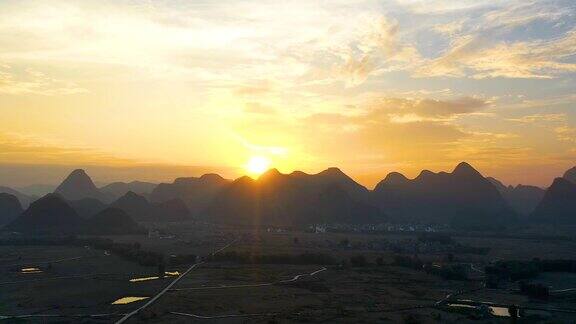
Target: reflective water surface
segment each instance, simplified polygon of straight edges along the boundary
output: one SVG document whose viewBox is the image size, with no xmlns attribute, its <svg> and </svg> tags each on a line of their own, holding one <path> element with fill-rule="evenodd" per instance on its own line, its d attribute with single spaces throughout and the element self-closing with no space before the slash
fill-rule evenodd
<svg viewBox="0 0 576 324">
<path fill-rule="evenodd" d="M 112 305 L 121 305 L 139 301 L 144 300 L 150 298 L 148 297 L 140 297 L 131 296 L 127 297 L 123 297 L 113 302 Z"/>
<path fill-rule="evenodd" d="M 28 268 L 22 268 L 20 272 L 20 273 L 29 274 L 40 273 L 44 272 L 39 268 L 35 267 L 30 267 Z"/>
<path fill-rule="evenodd" d="M 509 317 L 511 316 L 508 308 L 504 307 L 499 307 L 491 306 L 490 309 L 491 313 L 495 316 L 504 317 Z"/>
<path fill-rule="evenodd" d="M 506 307 L 490 306 L 476 306 L 465 304 L 455 303 L 451 303 L 446 305 L 449 307 L 455 310 L 480 310 L 484 307 L 490 312 L 493 316 L 502 317 L 511 317 L 511 315 L 508 308 Z M 464 302 L 470 300 L 461 300 Z"/>
<path fill-rule="evenodd" d="M 150 276 L 148 277 L 141 277 L 135 278 L 128 280 L 131 282 L 138 282 L 147 281 L 159 279 L 161 278 L 158 276 Z M 177 271 L 169 272 L 168 270 L 166 273 L 165 271 L 165 276 L 178 276 L 181 274 Z"/>
</svg>

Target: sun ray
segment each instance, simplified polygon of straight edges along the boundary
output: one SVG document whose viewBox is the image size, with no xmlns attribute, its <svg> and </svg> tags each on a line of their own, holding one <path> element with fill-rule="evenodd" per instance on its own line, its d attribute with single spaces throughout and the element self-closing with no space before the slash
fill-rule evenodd
<svg viewBox="0 0 576 324">
<path fill-rule="evenodd" d="M 261 156 L 254 156 L 250 158 L 246 164 L 246 169 L 250 175 L 252 175 L 256 176 L 261 174 L 268 170 L 270 168 L 271 162 L 267 157 Z"/>
</svg>

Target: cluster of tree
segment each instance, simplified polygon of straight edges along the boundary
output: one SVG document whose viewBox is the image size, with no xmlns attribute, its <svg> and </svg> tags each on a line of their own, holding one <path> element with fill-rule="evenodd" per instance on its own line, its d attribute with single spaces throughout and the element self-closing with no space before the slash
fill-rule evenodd
<svg viewBox="0 0 576 324">
<path fill-rule="evenodd" d="M 455 253 L 459 253 L 476 254 L 483 255 L 487 254 L 490 250 L 490 248 L 484 247 L 475 247 L 461 244 L 457 242 L 453 239 L 451 235 L 444 233 L 423 233 L 418 236 L 418 242 L 426 244 L 438 244 L 450 246 L 452 251 Z"/>
<path fill-rule="evenodd" d="M 548 260 L 534 259 L 530 261 L 518 261 L 514 260 L 506 261 L 499 261 L 489 266 L 487 266 L 485 270 L 487 274 L 495 277 L 501 280 L 508 280 L 513 281 L 524 280 L 534 278 L 542 272 L 576 272 L 576 260 Z"/>
<path fill-rule="evenodd" d="M 171 255 L 168 260 L 168 264 L 172 266 L 175 266 L 188 264 L 195 263 L 197 259 L 197 255 L 193 254 L 183 254 L 181 255 Z"/>
<path fill-rule="evenodd" d="M 136 243 L 117 243 L 110 240 L 98 240 L 93 245 L 94 248 L 102 250 L 106 250 L 123 258 L 130 261 L 135 262 L 143 266 L 157 266 L 165 262 L 164 254 L 155 252 L 142 250 L 140 244 Z"/>
<path fill-rule="evenodd" d="M 422 243 L 438 243 L 448 245 L 452 245 L 456 243 L 453 238 L 449 235 L 444 233 L 423 233 L 418 236 L 418 241 Z"/>
<path fill-rule="evenodd" d="M 499 261 L 489 266 L 485 267 L 485 271 L 488 276 L 495 276 L 500 279 L 504 279 L 514 281 L 523 280 L 533 278 L 537 276 L 541 272 L 537 264 L 531 261 L 521 261 L 511 260 L 509 261 Z"/>
<path fill-rule="evenodd" d="M 404 255 L 395 255 L 394 260 L 395 265 L 417 270 L 422 270 L 429 274 L 437 275 L 447 280 L 468 280 L 467 274 L 466 267 L 460 264 L 452 264 L 434 265 L 429 262 L 424 262 L 416 256 L 413 257 Z"/>
<path fill-rule="evenodd" d="M 196 254 L 190 254 L 172 255 L 166 259 L 165 254 L 151 251 L 142 250 L 139 243 L 116 243 L 110 240 L 97 240 L 93 245 L 94 248 L 103 250 L 107 250 L 114 254 L 118 255 L 129 261 L 136 262 L 143 266 L 157 266 L 164 269 L 166 265 L 175 266 L 194 263 L 197 259 Z"/>
<path fill-rule="evenodd" d="M 98 238 L 79 238 L 72 235 L 70 236 L 57 236 L 37 237 L 29 236 L 16 238 L 4 239 L 0 239 L 0 246 L 4 245 L 33 246 L 89 246 L 95 249 L 108 251 L 113 254 L 117 255 L 129 261 L 135 262 L 143 266 L 163 266 L 167 265 L 174 266 L 196 262 L 197 256 L 193 254 L 173 255 L 166 259 L 163 253 L 142 250 L 140 243 L 117 243 L 110 239 Z"/>
<path fill-rule="evenodd" d="M 360 254 L 359 255 L 351 256 L 349 259 L 350 265 L 354 267 L 364 267 L 369 265 L 369 263 L 365 256 Z"/>
<path fill-rule="evenodd" d="M 521 293 L 525 294 L 531 297 L 540 298 L 546 298 L 550 296 L 549 288 L 541 284 L 537 283 L 532 283 L 524 281 L 521 281 L 519 286 L 520 288 Z"/>
<path fill-rule="evenodd" d="M 418 270 L 422 270 L 424 266 L 424 262 L 419 259 L 418 257 L 414 257 L 402 255 L 395 255 L 394 258 L 394 265 L 400 266 L 412 269 Z"/>
<path fill-rule="evenodd" d="M 56 236 L 52 237 L 30 236 L 22 236 L 24 237 L 12 238 L 8 238 L 0 239 L 0 246 L 73 246 L 92 245 L 88 243 L 98 239 L 80 239 L 75 236 Z"/>
<path fill-rule="evenodd" d="M 572 272 L 572 273 L 576 272 L 576 260 L 547 260 L 536 259 L 532 260 L 537 264 L 542 272 Z"/>
<path fill-rule="evenodd" d="M 468 254 L 487 255 L 490 250 L 490 248 L 486 247 L 476 247 L 465 245 L 457 244 L 454 249 L 455 254 L 456 253 L 460 253 L 464 254 L 464 253 Z"/>
<path fill-rule="evenodd" d="M 466 268 L 463 264 L 454 264 L 444 265 L 437 267 L 429 263 L 426 263 L 423 268 L 427 273 L 439 276 L 447 280 L 468 280 Z"/>
<path fill-rule="evenodd" d="M 333 265 L 341 263 L 342 264 L 354 267 L 364 267 L 374 265 L 363 254 L 356 254 L 344 260 L 339 260 L 329 255 L 320 253 L 306 253 L 294 255 L 284 254 L 274 254 L 260 255 L 247 252 L 240 252 L 233 251 L 211 256 L 206 259 L 209 261 L 226 261 L 247 264 L 287 264 L 310 265 Z M 376 265 L 383 265 L 383 260 L 381 257 L 376 260 Z"/>
<path fill-rule="evenodd" d="M 284 254 L 268 254 L 262 255 L 249 252 L 241 252 L 232 251 L 206 257 L 208 261 L 223 261 L 240 263 L 245 264 L 296 264 L 307 265 L 311 264 L 332 265 L 337 263 L 337 260 L 333 257 L 329 255 L 320 253 L 305 253 L 296 255 Z"/>
</svg>

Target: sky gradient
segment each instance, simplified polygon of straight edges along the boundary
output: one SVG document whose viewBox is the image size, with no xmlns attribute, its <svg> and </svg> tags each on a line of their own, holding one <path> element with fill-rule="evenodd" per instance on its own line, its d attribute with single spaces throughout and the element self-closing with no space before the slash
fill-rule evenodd
<svg viewBox="0 0 576 324">
<path fill-rule="evenodd" d="M 5 0 L 0 2 L 0 185 L 51 183 L 75 166 L 94 170 L 98 181 L 137 179 L 159 181 L 211 171 L 233 178 L 245 172 L 245 163 L 256 156 L 268 158 L 273 166 L 286 173 L 296 169 L 314 173 L 335 165 L 370 188 L 392 170 L 414 177 L 421 169 L 450 170 L 460 161 L 467 161 L 484 173 L 510 184 L 548 185 L 576 162 L 576 2 L 566 1 L 429 1 L 413 0 L 391 1 L 207 1 L 129 1 Z"/>
</svg>

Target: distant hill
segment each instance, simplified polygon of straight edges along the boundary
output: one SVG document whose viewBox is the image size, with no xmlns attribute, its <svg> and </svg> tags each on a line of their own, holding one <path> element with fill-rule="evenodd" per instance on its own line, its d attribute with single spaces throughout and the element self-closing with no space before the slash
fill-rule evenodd
<svg viewBox="0 0 576 324">
<path fill-rule="evenodd" d="M 88 219 L 82 231 L 83 232 L 89 234 L 107 235 L 116 234 L 130 234 L 141 233 L 145 231 L 145 229 L 139 226 L 127 213 L 120 209 L 114 208 L 106 208 Z"/>
<path fill-rule="evenodd" d="M 67 201 L 70 206 L 77 212 L 80 217 L 87 219 L 92 216 L 107 208 L 107 205 L 99 200 L 94 198 L 85 198 L 78 200 L 73 200 Z"/>
<path fill-rule="evenodd" d="M 532 213 L 537 205 L 538 205 L 544 196 L 546 190 L 539 187 L 526 185 L 517 185 L 516 187 L 510 186 L 506 186 L 496 179 L 490 177 L 486 177 L 498 190 L 511 207 L 520 215 L 528 215 Z"/>
<path fill-rule="evenodd" d="M 177 178 L 172 184 L 162 183 L 155 187 L 150 196 L 150 201 L 156 203 L 160 203 L 171 200 L 176 199 L 182 200 L 193 214 L 197 215 L 203 211 L 209 206 L 216 194 L 232 182 L 216 174 L 206 174 L 198 178 L 197 177 Z"/>
<path fill-rule="evenodd" d="M 0 186 L 0 193 L 6 193 L 14 196 L 17 197 L 23 207 L 23 208 L 27 208 L 30 204 L 32 201 L 36 200 L 36 197 L 31 196 L 24 194 L 21 192 L 17 190 L 8 187 Z"/>
<path fill-rule="evenodd" d="M 295 171 L 289 175 L 293 180 L 298 181 L 299 184 L 306 187 L 310 191 L 318 192 L 330 187 L 337 187 L 344 191 L 353 199 L 358 201 L 367 202 L 370 200 L 370 191 L 365 187 L 356 182 L 351 178 L 339 169 L 334 167 L 331 167 L 317 174 L 310 175 L 303 172 Z"/>
<path fill-rule="evenodd" d="M 307 216 L 300 220 L 299 223 L 305 223 L 312 221 L 315 223 L 361 224 L 366 223 L 380 223 L 386 221 L 384 214 L 377 208 L 353 197 L 347 190 L 338 185 L 330 185 L 319 191 L 318 195 L 311 200 L 312 204 L 310 210 L 306 210 Z"/>
<path fill-rule="evenodd" d="M 110 204 L 110 207 L 122 210 L 132 217 L 131 218 L 136 221 L 148 221 L 152 216 L 152 207 L 146 198 L 131 191 Z"/>
<path fill-rule="evenodd" d="M 11 222 L 23 212 L 22 206 L 21 206 L 20 202 L 16 196 L 5 193 L 0 193 L 0 226 Z"/>
<path fill-rule="evenodd" d="M 563 178 L 571 182 L 576 184 L 576 167 L 574 167 L 568 170 L 564 173 Z"/>
<path fill-rule="evenodd" d="M 550 187 L 547 189 L 543 199 L 534 211 L 531 218 L 537 222 L 556 225 L 568 225 L 566 224 L 576 225 L 576 184 L 571 182 L 564 178 L 556 178 Z"/>
<path fill-rule="evenodd" d="M 177 198 L 162 202 L 152 204 L 144 197 L 135 193 L 130 191 L 111 204 L 110 206 L 124 211 L 133 219 L 137 221 L 144 221 L 167 222 L 188 220 L 192 219 L 192 215 L 186 205 L 181 200 Z"/>
<path fill-rule="evenodd" d="M 156 188 L 157 184 L 153 183 L 138 181 L 133 181 L 128 183 L 124 182 L 114 182 L 100 188 L 99 190 L 104 193 L 109 195 L 115 199 L 117 199 L 121 197 L 130 191 L 145 196 L 149 194 Z"/>
<path fill-rule="evenodd" d="M 518 220 L 516 214 L 493 185 L 469 164 L 462 162 L 450 173 L 443 172 L 435 173 L 425 170 L 421 172 L 419 176 L 412 180 L 408 179 L 399 173 L 391 173 L 377 185 L 373 192 L 373 201 L 396 221 L 437 224 L 450 224 L 454 227 L 465 229 L 477 229 L 500 228 L 514 223 Z"/>
<path fill-rule="evenodd" d="M 76 169 L 70 173 L 64 181 L 56 188 L 55 193 L 60 194 L 64 198 L 68 200 L 79 200 L 85 198 L 93 198 L 105 202 L 109 201 L 110 197 L 99 191 L 85 171 L 81 169 Z"/>
<path fill-rule="evenodd" d="M 83 221 L 72 207 L 60 196 L 56 194 L 49 194 L 34 202 L 18 217 L 6 226 L 4 230 L 28 233 L 46 232 L 65 233 L 72 233 L 77 231 L 81 226 Z"/>
<path fill-rule="evenodd" d="M 215 197 L 214 201 L 208 211 L 209 220 L 222 223 L 256 225 L 293 226 L 300 226 L 319 223 L 338 223 L 355 224 L 381 222 L 383 217 L 378 208 L 369 205 L 363 202 L 366 198 L 363 194 L 362 186 L 349 182 L 353 181 L 338 170 L 331 169 L 312 176 L 298 171 L 288 175 L 273 169 L 263 174 L 256 180 L 247 177 L 243 177 L 236 180 Z"/>
<path fill-rule="evenodd" d="M 338 168 L 329 168 L 317 174 L 309 174 L 299 171 L 283 174 L 273 168 L 256 179 L 242 177 L 232 181 L 215 174 L 206 174 L 200 177 L 176 178 L 173 183 L 115 182 L 98 189 L 85 171 L 79 169 L 72 172 L 54 191 L 82 218 L 87 219 L 110 207 L 122 210 L 135 221 L 144 222 L 179 221 L 193 219 L 203 219 L 207 221 L 230 224 L 296 226 L 324 223 L 360 224 L 390 222 L 432 224 L 448 224 L 461 229 L 498 229 L 518 224 L 518 215 L 526 215 L 525 219 L 533 219 L 535 208 L 546 196 L 544 189 L 532 186 L 505 186 L 496 179 L 484 177 L 470 165 L 462 162 L 451 172 L 433 172 L 424 170 L 415 179 L 409 179 L 397 172 L 390 173 L 371 191 L 356 182 Z M 22 205 L 34 199 L 11 188 L 0 187 L 0 192 L 7 192 L 16 196 Z M 576 167 L 565 172 L 564 178 L 566 182 L 576 177 Z"/>
</svg>

